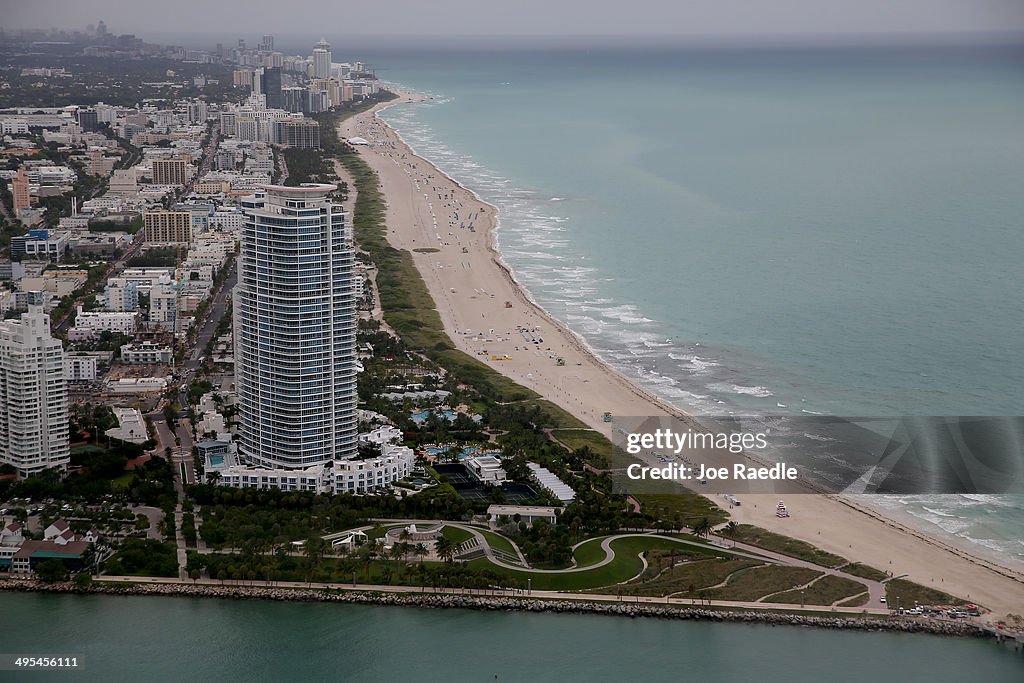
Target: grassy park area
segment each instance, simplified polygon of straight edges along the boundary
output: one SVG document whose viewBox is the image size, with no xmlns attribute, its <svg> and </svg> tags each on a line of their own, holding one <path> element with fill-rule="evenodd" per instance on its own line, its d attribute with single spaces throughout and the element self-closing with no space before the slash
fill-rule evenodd
<svg viewBox="0 0 1024 683">
<path fill-rule="evenodd" d="M 847 564 L 847 560 L 839 556 L 820 549 L 806 542 L 791 538 L 747 524 L 741 524 L 736 527 L 735 533 L 731 537 L 738 541 L 826 567 L 835 568 Z"/>
<path fill-rule="evenodd" d="M 866 586 L 854 580 L 832 575 L 827 575 L 816 581 L 805 589 L 802 595 L 800 590 L 793 590 L 776 594 L 764 600 L 768 602 L 795 604 L 802 602 L 807 605 L 831 605 L 840 601 L 848 600 L 866 591 Z"/>
</svg>

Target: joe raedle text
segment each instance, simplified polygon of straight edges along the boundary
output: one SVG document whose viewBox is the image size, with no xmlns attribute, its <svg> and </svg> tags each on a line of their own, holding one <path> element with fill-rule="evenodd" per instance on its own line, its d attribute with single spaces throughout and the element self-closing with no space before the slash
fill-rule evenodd
<svg viewBox="0 0 1024 683">
<path fill-rule="evenodd" d="M 626 476 L 633 481 L 656 480 L 695 481 L 781 481 L 796 481 L 798 477 L 797 468 L 783 463 L 777 463 L 763 468 L 736 463 L 729 467 L 715 467 L 699 464 L 693 466 L 673 463 L 655 467 L 635 463 L 626 467 Z"/>
</svg>

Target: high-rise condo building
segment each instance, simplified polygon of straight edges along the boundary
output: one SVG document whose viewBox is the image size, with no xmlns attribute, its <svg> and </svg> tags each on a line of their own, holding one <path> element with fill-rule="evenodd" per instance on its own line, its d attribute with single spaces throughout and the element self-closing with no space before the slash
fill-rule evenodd
<svg viewBox="0 0 1024 683">
<path fill-rule="evenodd" d="M 238 262 L 238 283 L 234 291 L 236 381 L 240 421 L 239 454 L 247 464 L 265 468 L 298 469 L 354 457 L 357 453 L 356 382 L 356 301 L 353 236 L 340 206 L 335 206 L 329 197 L 336 185 L 306 184 L 298 187 L 262 186 L 256 194 L 242 200 L 244 218 Z"/>
<path fill-rule="evenodd" d="M 13 208 L 16 214 L 20 209 L 26 209 L 31 207 L 31 201 L 29 184 L 29 180 L 25 172 L 24 166 L 21 166 L 11 182 L 13 199 Z"/>
<path fill-rule="evenodd" d="M 153 183 L 157 185 L 184 185 L 187 181 L 187 165 L 184 159 L 157 159 L 152 161 L 152 175 Z"/>
<path fill-rule="evenodd" d="M 320 127 L 317 121 L 305 119 L 281 119 L 273 122 L 274 129 L 273 142 L 290 147 L 309 149 L 320 149 Z"/>
<path fill-rule="evenodd" d="M 270 67 L 263 70 L 262 84 L 261 82 L 262 92 L 266 98 L 266 107 L 269 108 L 279 109 L 283 108 L 282 88 L 281 67 Z"/>
<path fill-rule="evenodd" d="M 329 78 L 332 60 L 331 49 L 329 44 L 322 38 L 316 45 L 313 50 L 313 72 L 312 76 L 315 78 Z"/>
<path fill-rule="evenodd" d="M 191 243 L 193 236 L 193 217 L 190 211 L 164 211 L 144 211 L 144 237 L 146 242 L 165 243 Z"/>
<path fill-rule="evenodd" d="M 55 467 L 65 468 L 69 461 L 68 398 L 64 372 L 64 354 L 61 340 L 51 337 L 49 315 L 43 312 L 43 298 L 41 292 L 29 292 L 29 312 L 22 313 L 20 319 L 0 322 L 0 463 L 12 465 L 20 478 Z"/>
</svg>

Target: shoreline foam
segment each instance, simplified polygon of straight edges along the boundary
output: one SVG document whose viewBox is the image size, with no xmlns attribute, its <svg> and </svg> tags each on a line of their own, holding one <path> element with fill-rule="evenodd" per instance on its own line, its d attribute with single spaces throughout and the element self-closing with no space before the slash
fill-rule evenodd
<svg viewBox="0 0 1024 683">
<path fill-rule="evenodd" d="M 772 531 L 797 538 L 843 556 L 948 592 L 972 599 L 997 611 L 1024 612 L 1024 574 L 889 518 L 885 510 L 842 496 L 800 496 L 797 517 L 779 521 L 774 515 L 774 500 L 748 495 L 745 506 L 731 510 L 735 522 L 755 524 Z M 498 249 L 495 231 L 499 225 L 498 209 L 414 150 L 378 113 L 391 106 L 422 101 L 424 97 L 401 91 L 400 98 L 356 115 L 339 124 L 341 137 L 363 136 L 376 143 L 384 141 L 361 129 L 374 125 L 404 157 L 407 166 L 423 164 L 437 183 L 443 178 L 452 197 L 460 191 L 486 209 L 485 251 L 487 264 L 491 264 L 509 296 L 527 309 L 511 313 L 480 308 L 479 302 L 460 301 L 460 315 L 484 311 L 494 316 L 483 327 L 493 327 L 494 318 L 504 322 L 504 329 L 515 328 L 517 317 L 536 318 L 555 329 L 563 345 L 590 366 L 590 378 L 574 383 L 578 392 L 562 390 L 561 378 L 556 386 L 548 375 L 558 374 L 549 366 L 544 367 L 544 374 L 534 375 L 540 364 L 492 363 L 494 369 L 553 401 L 607 437 L 611 427 L 599 421 L 606 405 L 629 405 L 640 410 L 610 410 L 617 415 L 652 415 L 650 407 L 699 428 L 699 422 L 675 405 L 634 382 L 596 354 L 580 336 L 541 307 L 517 279 Z M 424 201 L 413 191 L 407 192 L 412 200 L 402 201 L 401 180 L 412 183 L 414 176 L 388 153 L 377 153 L 376 144 L 358 148 L 361 156 L 378 174 L 388 202 L 387 240 L 397 248 L 413 251 L 417 236 L 431 238 L 425 230 L 416 233 L 416 225 L 435 200 Z M 449 292 L 454 294 L 464 286 L 463 278 L 447 278 L 437 264 L 441 254 L 413 254 L 414 260 L 449 334 L 456 346 L 473 356 L 477 354 L 461 333 Z M 483 267 L 470 274 L 472 280 L 488 279 Z M 585 385 L 600 376 L 603 393 Z M 627 401 L 615 392 L 624 390 L 633 397 Z M 465 258 L 470 261 L 479 254 L 470 253 Z M 502 287 L 487 287 L 492 294 Z M 403 175 L 393 173 L 397 164 Z"/>
</svg>

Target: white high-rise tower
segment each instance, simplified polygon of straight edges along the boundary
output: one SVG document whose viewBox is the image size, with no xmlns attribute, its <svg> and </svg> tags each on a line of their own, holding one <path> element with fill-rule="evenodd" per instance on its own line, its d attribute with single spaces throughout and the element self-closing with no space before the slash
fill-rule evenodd
<svg viewBox="0 0 1024 683">
<path fill-rule="evenodd" d="M 69 461 L 69 430 L 67 389 L 64 374 L 64 353 L 62 343 L 51 336 L 49 315 L 43 312 L 41 292 L 30 292 L 29 311 L 21 315 L 20 320 L 0 321 L 0 463 L 12 465 L 22 477 L 52 468 L 65 468 Z"/>
<path fill-rule="evenodd" d="M 345 225 L 345 213 L 327 197 L 336 185 L 306 184 L 298 187 L 262 186 L 256 194 L 241 201 L 245 218 L 241 236 L 238 284 L 234 291 L 236 378 L 240 420 L 239 452 L 246 464 L 269 468 L 299 469 L 357 455 L 356 381 L 357 367 L 355 348 L 356 323 L 355 258 L 352 230 Z"/>
<path fill-rule="evenodd" d="M 322 38 L 316 45 L 313 50 L 313 77 L 320 79 L 330 78 L 332 61 L 331 46 Z"/>
</svg>

